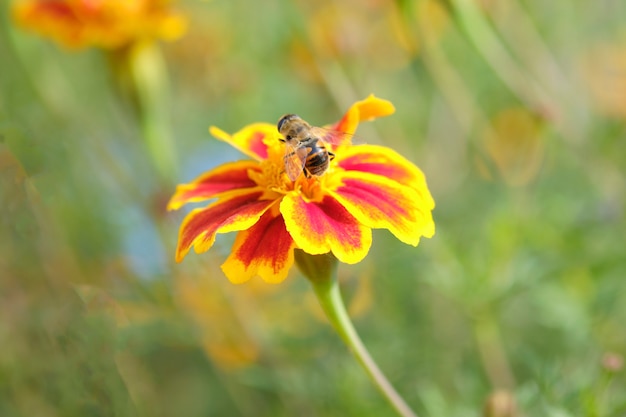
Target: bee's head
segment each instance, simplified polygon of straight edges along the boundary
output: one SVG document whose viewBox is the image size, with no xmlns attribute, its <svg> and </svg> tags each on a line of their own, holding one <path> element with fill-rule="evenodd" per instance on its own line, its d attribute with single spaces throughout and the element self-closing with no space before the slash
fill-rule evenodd
<svg viewBox="0 0 626 417">
<path fill-rule="evenodd" d="M 286 136 L 285 132 L 289 129 L 290 123 L 292 121 L 300 119 L 299 115 L 293 114 L 286 114 L 279 119 L 277 126 L 278 132 Z"/>
</svg>

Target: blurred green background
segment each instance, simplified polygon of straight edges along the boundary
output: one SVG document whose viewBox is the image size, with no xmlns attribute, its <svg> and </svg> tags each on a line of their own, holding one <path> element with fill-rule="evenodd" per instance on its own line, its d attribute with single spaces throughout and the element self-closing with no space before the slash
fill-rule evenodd
<svg viewBox="0 0 626 417">
<path fill-rule="evenodd" d="M 286 283 L 274 286 L 257 281 L 236 287 L 219 271 L 234 237 L 221 234 L 211 252 L 174 264 L 174 248 L 183 212 L 165 213 L 165 204 L 176 186 L 223 162 L 245 158 L 207 133 L 211 124 L 232 133 L 252 121 L 274 122 L 284 113 L 295 112 L 316 126 L 336 121 L 352 103 L 372 93 L 395 103 L 396 115 L 359 126 L 359 140 L 393 147 L 423 169 L 435 199 L 437 234 L 414 248 L 398 242 L 387 231 L 375 231 L 372 251 L 361 264 L 340 266 L 342 289 L 362 338 L 393 384 L 420 416 L 480 416 L 490 395 L 515 398 L 517 415 L 534 416 L 626 416 L 626 378 L 622 363 L 626 347 L 626 3 L 618 1 L 460 0 L 349 0 L 340 2 L 188 0 L 178 4 L 189 20 L 188 33 L 178 41 L 161 45 L 170 76 L 170 96 L 167 104 L 179 167 L 176 179 L 159 177 L 132 112 L 115 85 L 106 54 L 96 49 L 70 51 L 14 25 L 7 1 L 0 10 L 0 416 L 378 416 L 394 414 L 326 322 L 307 283 L 294 268 Z"/>
</svg>

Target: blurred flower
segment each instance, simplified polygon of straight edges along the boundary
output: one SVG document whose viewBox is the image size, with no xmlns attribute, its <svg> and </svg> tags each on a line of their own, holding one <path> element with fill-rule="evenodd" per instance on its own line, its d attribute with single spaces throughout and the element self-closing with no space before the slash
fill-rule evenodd
<svg viewBox="0 0 626 417">
<path fill-rule="evenodd" d="M 416 4 L 413 14 L 415 22 L 417 25 L 415 37 L 425 42 L 438 42 L 443 38 L 450 26 L 451 22 L 451 18 L 450 13 L 443 2 L 436 0 L 423 0 Z"/>
<path fill-rule="evenodd" d="M 186 20 L 182 15 L 174 11 L 170 5 L 171 0 L 17 0 L 14 4 L 14 19 L 21 25 L 44 36 L 50 37 L 66 47 L 79 48 L 93 46 L 108 49 L 118 49 L 134 42 L 158 39 L 171 40 L 179 38 L 186 30 Z"/>
<path fill-rule="evenodd" d="M 233 283 L 245 282 L 257 274 L 268 282 L 277 283 L 283 281 L 294 262 L 294 248 L 312 255 L 332 253 L 339 261 L 352 264 L 361 261 L 368 253 L 372 239 L 371 228 L 387 228 L 402 242 L 416 246 L 422 236 L 430 237 L 435 233 L 431 212 L 435 205 L 422 172 L 399 154 L 383 146 L 342 143 L 331 147 L 336 156 L 322 176 L 300 176 L 292 182 L 285 172 L 285 149 L 275 124 L 257 123 L 245 127 L 232 136 L 213 126 L 210 130 L 212 134 L 250 156 L 254 160 L 227 163 L 202 175 L 191 183 L 179 185 L 168 206 L 169 210 L 177 209 L 187 203 L 216 198 L 215 202 L 206 207 L 193 210 L 184 220 L 180 229 L 176 259 L 180 262 L 193 245 L 197 253 L 207 251 L 213 244 L 217 233 L 239 231 L 230 255 L 221 268 Z M 395 110 L 390 102 L 371 96 L 354 104 L 339 122 L 329 127 L 333 130 L 353 134 L 360 122 L 391 114 Z"/>
<path fill-rule="evenodd" d="M 606 371 L 615 373 L 622 370 L 624 364 L 624 360 L 623 356 L 618 353 L 612 352 L 608 352 L 603 355 L 602 360 L 602 366 Z"/>
<path fill-rule="evenodd" d="M 40 34 L 51 38 L 68 48 L 79 48 L 94 47 L 101 48 L 108 56 L 108 63 L 111 67 L 113 80 L 122 99 L 129 104 L 138 123 L 160 181 L 165 183 L 176 175 L 178 168 L 175 144 L 170 133 L 168 106 L 169 102 L 167 68 L 159 47 L 154 41 L 158 39 L 171 40 L 179 38 L 186 30 L 186 18 L 171 7 L 172 0 L 15 0 L 13 9 L 14 19 L 22 26 Z"/>
<path fill-rule="evenodd" d="M 408 65 L 415 49 L 413 45 L 414 41 L 408 38 L 400 12 L 391 0 L 366 2 L 352 0 L 347 2 L 334 2 L 312 3 L 307 11 L 307 32 L 311 47 L 310 51 L 303 52 L 298 49 L 305 46 L 300 43 L 292 44 L 296 61 L 306 53 L 313 55 L 314 60 L 320 58 L 324 59 L 341 60 L 347 63 L 366 59 L 369 64 L 386 69 L 393 69 L 402 68 Z M 307 64 L 304 60 L 301 65 L 306 68 Z"/>
<path fill-rule="evenodd" d="M 239 368 L 255 362 L 259 354 L 259 349 L 256 342 L 238 316 L 245 315 L 246 306 L 237 301 L 248 300 L 249 297 L 230 299 L 218 285 L 208 278 L 194 279 L 188 276 L 181 276 L 176 279 L 176 295 L 180 305 L 194 320 L 198 329 L 203 349 L 207 355 L 217 365 L 226 369 Z"/>
<path fill-rule="evenodd" d="M 526 184 L 536 177 L 543 160 L 544 146 L 542 139 L 542 132 L 543 122 L 541 117 L 523 108 L 507 108 L 498 113 L 491 122 L 489 128 L 485 130 L 483 145 L 488 157 L 494 165 L 503 181 L 509 185 L 517 186 Z M 492 176 L 487 167 L 483 165 L 478 165 L 483 174 L 489 178 Z"/>
<path fill-rule="evenodd" d="M 483 416 L 488 417 L 513 417 L 518 416 L 516 400 L 510 392 L 505 390 L 497 390 L 490 394 L 485 403 L 483 412 Z"/>
<path fill-rule="evenodd" d="M 602 113 L 612 117 L 626 119 L 626 45 L 610 44 L 596 46 L 586 57 L 585 71 L 591 94 L 598 108 Z"/>
</svg>

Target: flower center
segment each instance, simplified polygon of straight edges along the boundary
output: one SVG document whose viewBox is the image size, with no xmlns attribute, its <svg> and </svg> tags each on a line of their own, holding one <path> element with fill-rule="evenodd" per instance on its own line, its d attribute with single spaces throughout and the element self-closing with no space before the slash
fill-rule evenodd
<svg viewBox="0 0 626 417">
<path fill-rule="evenodd" d="M 283 156 L 284 152 L 278 153 L 271 152 L 266 160 L 261 161 L 261 172 L 253 171 L 249 172 L 250 178 L 266 190 L 266 195 L 263 197 L 268 199 L 277 198 L 288 193 L 295 192 L 299 193 L 308 202 L 317 202 L 322 201 L 324 194 L 323 190 L 326 178 L 326 173 L 321 176 L 315 176 L 307 177 L 303 174 L 298 177 L 297 180 L 292 182 L 287 175 L 285 169 L 285 165 Z"/>
<path fill-rule="evenodd" d="M 324 195 L 322 184 L 322 180 L 323 176 L 319 177 L 314 176 L 310 177 L 300 176 L 296 181 L 294 185 L 296 190 L 302 195 L 303 199 L 307 202 L 322 202 Z"/>
<path fill-rule="evenodd" d="M 259 163 L 261 164 L 261 172 L 250 172 L 249 175 L 252 180 L 269 191 L 271 191 L 282 194 L 286 194 L 294 189 L 293 183 L 289 179 L 285 173 L 285 168 L 281 158 L 279 163 L 276 158 L 271 158 L 271 157 Z"/>
</svg>

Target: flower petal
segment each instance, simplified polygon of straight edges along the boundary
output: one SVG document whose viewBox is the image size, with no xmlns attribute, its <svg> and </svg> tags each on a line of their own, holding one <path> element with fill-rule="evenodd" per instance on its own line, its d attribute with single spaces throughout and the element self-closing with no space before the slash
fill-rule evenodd
<svg viewBox="0 0 626 417">
<path fill-rule="evenodd" d="M 386 147 L 374 145 L 357 145 L 343 148 L 341 153 L 337 153 L 334 163 L 339 167 L 346 171 L 352 171 L 365 172 L 378 175 L 395 181 L 411 188 L 419 193 L 424 201 L 425 207 L 432 210 L 434 207 L 434 201 L 428 189 L 424 175 L 420 169 L 396 152 Z"/>
<path fill-rule="evenodd" d="M 368 173 L 351 171 L 340 174 L 342 185 L 329 193 L 338 201 L 361 223 L 372 228 L 386 228 L 402 242 L 416 246 L 422 236 L 431 237 L 434 233 L 434 224 L 431 212 L 431 200 L 425 198 L 413 189 L 381 176 Z"/>
<path fill-rule="evenodd" d="M 268 155 L 268 146 L 278 142 L 278 134 L 276 125 L 265 123 L 255 123 L 247 126 L 232 135 L 229 134 L 216 127 L 211 126 L 209 130 L 212 135 L 218 139 L 226 142 L 246 155 L 258 161 L 267 159 Z"/>
<path fill-rule="evenodd" d="M 297 193 L 290 193 L 284 197 L 280 205 L 280 210 L 285 220 L 286 227 L 299 248 L 310 254 L 322 254 L 331 251 L 339 261 L 350 264 L 356 263 L 362 260 L 367 254 L 371 245 L 372 239 L 371 229 L 361 224 L 335 199 L 327 195 L 323 197 L 321 201 L 307 201 Z"/>
<path fill-rule="evenodd" d="M 280 283 L 286 278 L 289 271 L 294 262 L 294 253 L 295 243 L 291 236 L 286 229 L 282 215 L 271 210 L 266 212 L 254 226 L 238 233 L 229 257 L 222 266 L 222 270 L 232 283 L 242 283 L 257 275 L 267 282 L 272 283 Z"/>
<path fill-rule="evenodd" d="M 175 193 L 170 200 L 167 206 L 167 210 L 175 210 L 188 203 L 201 201 L 216 197 L 222 193 L 233 190 L 239 190 L 247 188 L 253 188 L 258 185 L 251 179 L 248 174 L 250 170 L 260 172 L 261 168 L 258 162 L 254 161 L 238 161 L 240 162 L 227 163 L 201 175 L 190 183 L 178 185 Z"/>
<path fill-rule="evenodd" d="M 173 40 L 182 36 L 186 29 L 186 18 L 181 14 L 173 10 L 167 1 L 137 1 L 133 2 L 121 1 L 32 0 L 15 1 L 14 10 L 15 20 L 23 26 L 41 34 L 52 38 L 70 48 L 93 46 L 109 49 L 117 49 L 136 41 L 144 41 L 158 38 Z"/>
<path fill-rule="evenodd" d="M 223 233 L 247 229 L 256 223 L 261 216 L 275 201 L 271 200 L 259 200 L 263 193 L 262 191 L 255 191 L 230 197 L 230 198 L 218 201 L 204 208 L 196 209 L 190 212 L 184 220 L 180 228 L 176 258 L 177 263 L 182 260 L 193 245 L 197 254 L 206 251 L 214 244 L 216 233 Z"/>
<path fill-rule="evenodd" d="M 57 40 L 61 43 L 69 47 L 81 46 L 83 42 L 81 35 L 81 23 L 76 14 L 70 5 L 65 3 L 56 1 L 40 2 L 28 2 L 23 1 L 14 3 L 13 10 L 15 21 L 22 26 L 35 31 L 45 36 L 49 36 Z"/>
<path fill-rule="evenodd" d="M 349 134 L 354 134 L 357 128 L 359 122 L 372 120 L 376 118 L 390 115 L 395 112 L 395 108 L 391 102 L 386 100 L 375 97 L 372 93 L 365 99 L 357 102 L 352 105 L 344 115 L 340 121 L 330 127 L 330 129 Z"/>
</svg>

